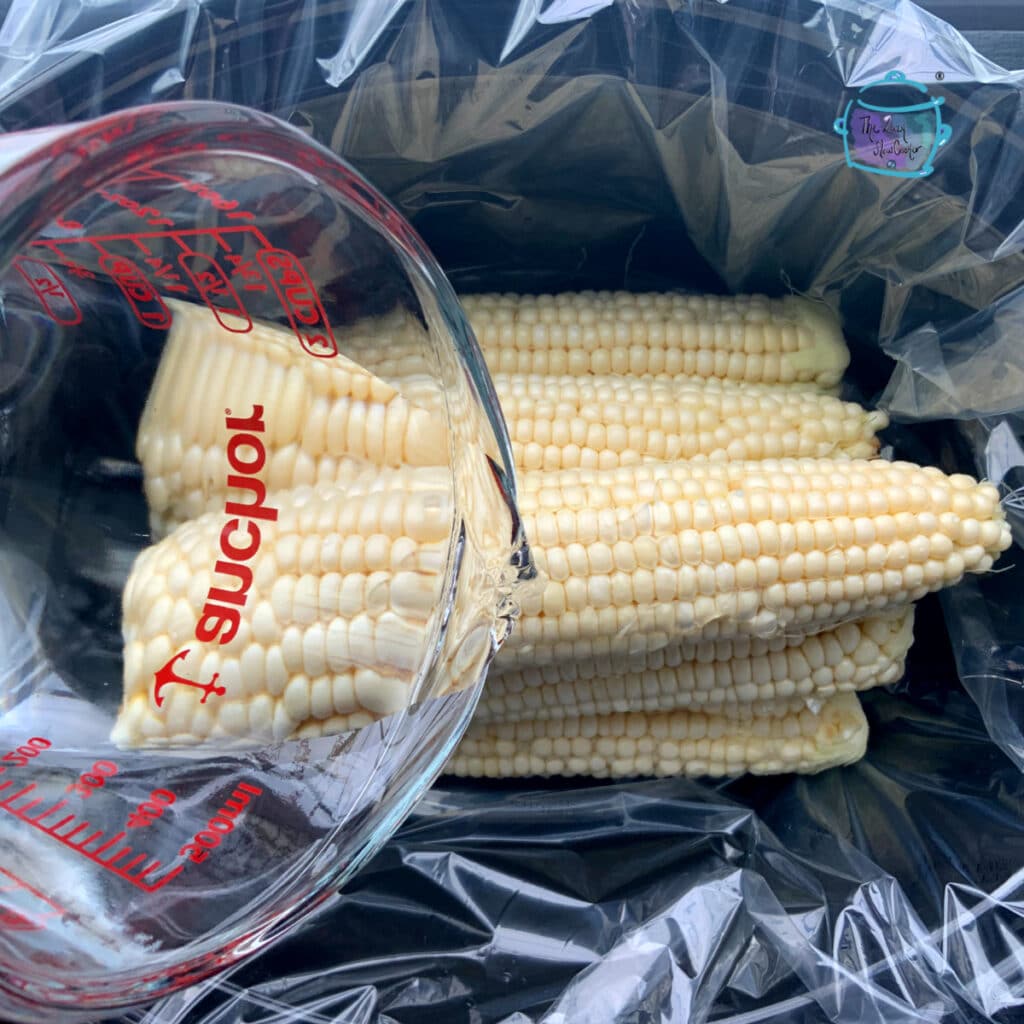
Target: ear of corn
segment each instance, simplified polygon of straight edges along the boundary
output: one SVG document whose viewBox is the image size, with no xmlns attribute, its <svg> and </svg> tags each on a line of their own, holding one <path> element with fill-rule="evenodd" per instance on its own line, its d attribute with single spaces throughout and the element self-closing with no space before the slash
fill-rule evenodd
<svg viewBox="0 0 1024 1024">
<path fill-rule="evenodd" d="M 248 333 L 229 331 L 199 307 L 175 302 L 175 318 L 136 441 L 155 538 L 162 536 L 178 524 L 222 507 L 227 477 L 223 409 L 267 405 L 265 484 L 273 491 L 317 483 L 345 483 L 369 465 L 391 466 L 445 464 L 449 450 L 444 403 L 435 378 L 408 377 L 399 382 L 400 391 L 346 359 L 295 359 L 293 339 L 276 329 L 259 325 Z M 825 456 L 866 457 L 877 452 L 876 432 L 888 423 L 885 415 L 812 392 L 793 392 L 765 386 L 646 379 L 553 377 L 497 374 L 494 384 L 506 418 L 518 469 L 607 468 L 652 460 Z"/>
<path fill-rule="evenodd" d="M 460 298 L 491 373 L 658 376 L 724 380 L 747 384 L 800 385 L 828 389 L 838 384 L 850 360 L 837 317 L 823 305 L 793 295 L 774 300 L 758 295 L 732 297 L 673 293 L 631 293 L 619 291 L 566 293 L 532 296 L 505 294 L 464 295 Z M 348 339 L 353 356 L 379 376 L 390 379 L 429 371 L 420 347 L 403 342 L 401 333 L 389 334 L 383 324 L 378 332 L 369 327 Z"/>
<path fill-rule="evenodd" d="M 911 638 L 914 599 L 990 566 L 1011 541 L 994 487 L 907 464 L 868 461 L 886 417 L 814 392 L 836 384 L 849 358 L 834 317 L 806 301 L 583 293 L 531 298 L 489 295 L 465 300 L 507 419 L 520 478 L 519 510 L 543 582 L 523 595 L 519 628 L 501 652 L 475 721 L 449 768 L 459 775 L 625 775 L 813 771 L 854 760 L 863 753 L 868 728 L 853 691 L 897 679 Z M 493 648 L 493 622 L 472 613 L 477 584 L 494 573 L 479 543 L 466 544 L 464 584 L 451 607 L 442 592 L 457 512 L 487 500 L 493 480 L 484 460 L 466 462 L 473 402 L 423 374 L 429 354 L 396 319 L 346 339 L 362 363 L 298 356 L 291 338 L 271 327 L 240 333 L 218 326 L 206 310 L 180 306 L 137 439 L 155 535 L 170 534 L 138 558 L 124 595 L 125 697 L 112 738 L 125 746 L 273 740 L 344 732 L 478 678 Z M 266 470 L 248 486 L 272 495 L 278 515 L 259 522 L 263 544 L 243 566 L 222 562 L 226 502 L 244 506 L 246 494 L 230 491 L 220 408 L 264 406 Z M 220 699 L 206 703 L 203 686 L 173 686 L 163 707 L 153 704 L 153 677 L 177 653 L 182 677 L 220 681 Z M 211 595 L 238 607 L 233 627 L 207 643 L 196 640 Z M 437 611 L 450 611 L 439 683 L 424 687 L 423 666 L 438 649 Z M 496 509 L 466 522 L 505 539 L 515 525 Z M 229 545 L 240 552 L 247 543 L 240 526 Z"/>
<path fill-rule="evenodd" d="M 838 383 L 850 360 L 837 320 L 825 307 L 791 295 L 778 300 L 756 295 L 733 297 L 671 293 L 633 293 L 618 291 L 531 296 L 485 294 L 461 297 L 463 304 L 489 365 L 494 372 L 656 374 L 683 375 L 751 383 L 812 383 L 826 388 Z"/>
<path fill-rule="evenodd" d="M 590 660 L 561 662 L 544 667 L 490 674 L 476 713 L 476 720 L 487 723 L 557 719 L 639 711 L 651 712 L 687 709 L 737 718 L 796 711 L 840 693 L 896 682 L 903 674 L 905 659 L 913 638 L 913 607 L 889 615 L 873 616 L 809 636 L 780 636 L 769 639 L 744 637 L 728 640 L 676 644 L 635 657 L 613 656 Z"/>
<path fill-rule="evenodd" d="M 524 596 L 519 626 L 495 661 L 498 671 L 658 649 L 679 641 L 816 632 L 830 625 L 912 602 L 931 591 L 956 583 L 966 572 L 986 572 L 1011 540 L 996 488 L 934 469 L 881 461 L 785 460 L 756 463 L 650 464 L 605 471 L 570 470 L 522 476 L 519 507 L 545 585 L 541 593 Z"/>
<path fill-rule="evenodd" d="M 608 469 L 653 460 L 709 459 L 738 461 L 790 457 L 871 457 L 878 452 L 876 433 L 889 423 L 885 414 L 813 392 L 787 391 L 769 386 L 640 378 L 585 377 L 497 374 L 492 379 L 507 422 L 517 468 L 524 470 L 578 468 Z"/>
<path fill-rule="evenodd" d="M 196 305 L 169 300 L 175 316 L 139 428 L 136 449 L 142 467 L 153 536 L 159 538 L 179 524 L 222 507 L 227 493 L 224 410 L 265 406 L 267 466 L 261 475 L 270 492 L 323 482 L 344 484 L 370 466 L 382 467 L 447 465 L 450 453 L 444 417 L 413 405 L 392 387 L 342 355 L 328 360 L 296 355 L 294 338 L 277 328 L 257 324 L 248 332 L 227 330 L 207 310 Z"/>
<path fill-rule="evenodd" d="M 211 513 L 185 524 L 138 556 L 124 593 L 123 626 L 125 641 L 124 699 L 112 739 L 124 746 L 188 745 L 211 739 L 277 740 L 312 731 L 344 732 L 406 707 L 431 642 L 430 626 L 441 599 L 453 513 L 448 469 L 422 469 L 395 472 L 371 471 L 344 490 L 329 485 L 276 493 L 277 521 L 262 523 L 262 544 L 251 560 L 236 632 L 225 630 L 208 643 L 195 638 L 212 586 L 236 587 L 230 576 L 218 571 L 225 517 Z M 207 703 L 199 689 L 184 685 L 168 687 L 166 704 L 158 710 L 153 701 L 154 675 L 181 649 L 189 652 L 176 668 L 180 676 L 204 682 L 216 675 L 225 694 Z M 448 681 L 453 690 L 462 684 L 454 673 Z"/>
<path fill-rule="evenodd" d="M 856 694 L 841 694 L 827 700 L 819 710 L 739 720 L 694 711 L 642 712 L 506 723 L 472 722 L 446 770 L 453 775 L 473 777 L 588 776 L 600 778 L 617 778 L 641 775 L 729 776 L 749 773 L 815 772 L 857 761 L 864 753 L 869 729 Z"/>
<path fill-rule="evenodd" d="M 1010 542 L 994 488 L 932 470 L 880 462 L 808 462 L 673 466 L 655 464 L 624 470 L 523 475 L 524 522 L 546 582 L 497 660 L 501 670 L 662 649 L 686 636 L 706 639 L 813 632 L 840 620 L 902 605 L 971 571 L 983 571 Z M 229 690 L 216 719 L 189 688 L 180 687 L 167 714 L 158 717 L 148 703 L 153 674 L 188 640 L 210 588 L 223 524 L 216 514 L 193 522 L 141 555 L 125 593 L 126 693 L 119 742 L 184 742 L 188 736 L 287 736 L 315 719 L 337 729 L 406 706 L 414 673 L 427 648 L 426 618 L 439 604 L 440 564 L 453 520 L 449 474 L 445 467 L 370 472 L 367 488 L 329 486 L 278 493 L 279 521 L 265 524 L 264 545 L 251 563 L 252 579 L 237 635 L 221 648 L 197 650 L 186 667 L 205 679 L 218 672 Z M 364 684 L 353 709 L 343 679 L 353 671 Z M 862 648 L 877 658 L 878 643 Z"/>
</svg>

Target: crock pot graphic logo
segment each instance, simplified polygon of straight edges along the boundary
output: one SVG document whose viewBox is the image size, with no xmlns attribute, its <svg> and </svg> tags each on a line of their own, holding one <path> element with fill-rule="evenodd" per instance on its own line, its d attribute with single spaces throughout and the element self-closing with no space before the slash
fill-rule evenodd
<svg viewBox="0 0 1024 1024">
<path fill-rule="evenodd" d="M 849 101 L 842 116 L 834 121 L 834 130 L 843 138 L 846 161 L 849 166 L 877 174 L 901 177 L 925 177 L 933 172 L 932 162 L 938 150 L 948 142 L 952 133 L 951 126 L 942 122 L 941 109 L 945 98 L 931 96 L 924 84 L 908 79 L 901 71 L 890 71 L 883 79 L 862 87 L 855 98 Z"/>
</svg>

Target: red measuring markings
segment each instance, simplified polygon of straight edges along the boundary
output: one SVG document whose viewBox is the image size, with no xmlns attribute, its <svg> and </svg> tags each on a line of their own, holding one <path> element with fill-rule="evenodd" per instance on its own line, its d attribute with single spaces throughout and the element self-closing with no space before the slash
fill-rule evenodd
<svg viewBox="0 0 1024 1024">
<path fill-rule="evenodd" d="M 155 789 L 128 816 L 123 829 L 110 836 L 73 812 L 56 817 L 69 806 L 67 798 L 51 803 L 48 797 L 37 795 L 37 784 L 30 782 L 20 786 L 10 779 L 0 780 L 0 811 L 53 839 L 75 853 L 147 893 L 155 893 L 183 872 L 186 862 L 164 867 L 162 862 L 126 843 L 129 829 L 143 829 L 153 825 L 178 798 L 168 789 Z M 0 866 L 0 929 L 25 931 L 41 928 L 46 917 L 60 916 L 67 913 L 60 905 L 31 887 L 11 871 Z M 239 782 L 222 805 L 179 851 L 178 856 L 194 863 L 204 862 L 225 836 L 235 830 L 253 798 L 263 794 L 262 788 L 248 782 Z M 100 759 L 67 786 L 66 792 L 87 800 L 120 771 L 116 763 Z M 52 745 L 49 740 L 37 736 L 4 755 L 0 773 L 23 766 Z M 3 893 L 24 889 L 45 904 L 27 913 L 22 906 L 15 910 L 4 906 Z"/>
<path fill-rule="evenodd" d="M 304 269 L 295 256 L 286 250 L 268 248 L 257 252 L 256 258 L 266 272 L 280 300 L 295 333 L 306 352 L 316 357 L 329 358 L 337 356 L 338 347 L 330 326 L 317 294 Z"/>
<path fill-rule="evenodd" d="M 219 191 L 208 184 L 168 172 L 151 168 L 141 168 L 117 180 L 122 183 L 146 181 L 160 181 L 167 182 L 188 192 L 195 194 L 198 198 L 207 202 L 216 209 L 227 213 L 228 217 L 239 219 L 254 220 L 256 216 L 250 212 L 238 209 L 239 203 L 235 200 L 226 199 Z M 103 198 L 111 198 L 102 192 Z"/>
<path fill-rule="evenodd" d="M 178 261 L 221 326 L 228 330 L 239 333 L 246 333 L 252 329 L 252 323 L 240 298 L 219 263 L 209 257 L 197 252 L 188 252 L 180 255 Z M 239 326 L 223 319 L 221 314 L 226 314 L 244 321 L 244 326 Z"/>
<path fill-rule="evenodd" d="M 88 157 L 103 151 L 108 146 L 119 138 L 133 134 L 136 129 L 137 119 L 135 115 L 129 115 L 121 119 L 117 116 L 105 118 L 99 122 L 89 134 L 75 138 L 74 152 L 81 157 Z"/>
<path fill-rule="evenodd" d="M 67 848 L 139 889 L 149 893 L 156 892 L 178 875 L 185 867 L 181 864 L 161 872 L 162 864 L 144 852 L 138 852 L 124 842 L 128 832 L 122 830 L 109 837 L 101 830 L 93 830 L 89 822 L 72 813 L 56 818 L 69 804 L 63 799 L 51 804 L 43 796 L 33 796 L 37 789 L 33 782 L 16 789 L 14 781 L 0 781 L 0 810 L 57 841 Z M 15 789 L 5 796 L 3 791 Z"/>
<path fill-rule="evenodd" d="M 11 870 L 0 867 L 0 930 L 13 931 L 34 931 L 43 929 L 47 920 L 66 916 L 67 912 L 61 905 L 25 881 Z M 30 898 L 20 897 L 18 910 L 4 904 L 4 894 L 27 893 Z"/>
<path fill-rule="evenodd" d="M 247 807 L 250 802 L 250 796 L 259 796 L 263 792 L 261 788 L 242 781 L 234 790 L 231 797 L 226 800 L 224 804 L 207 822 L 205 828 L 196 833 L 190 842 L 184 845 L 179 852 L 179 856 L 187 856 L 193 863 L 201 863 L 207 859 L 212 849 L 219 846 L 224 835 L 234 831 L 237 818 Z"/>
<path fill-rule="evenodd" d="M 66 791 L 83 799 L 87 799 L 91 797 L 94 791 L 103 788 L 107 779 L 117 774 L 118 768 L 116 764 L 105 759 L 94 763 L 91 771 L 80 774 L 76 782 L 69 784 Z"/>
<path fill-rule="evenodd" d="M 187 287 L 181 284 L 181 277 L 171 264 L 157 256 L 149 256 L 144 259 L 144 263 L 151 268 L 151 274 L 166 291 L 187 292 Z"/>
<path fill-rule="evenodd" d="M 170 312 L 142 269 L 132 261 L 123 256 L 107 252 L 97 245 L 101 255 L 100 268 L 113 279 L 130 305 L 137 319 L 147 327 L 164 330 L 170 326 L 172 319 Z"/>
<path fill-rule="evenodd" d="M 162 215 L 161 211 L 152 206 L 144 206 L 129 197 L 103 189 L 99 189 L 98 194 L 108 201 L 124 209 L 128 210 L 151 226 L 160 226 L 173 227 L 174 221 Z"/>
<path fill-rule="evenodd" d="M 266 292 L 268 289 L 263 272 L 253 259 L 245 259 L 241 256 L 229 254 L 225 258 L 227 263 L 233 268 L 231 272 L 232 276 L 241 282 L 243 290 L 252 291 Z"/>
<path fill-rule="evenodd" d="M 126 821 L 126 828 L 141 828 L 148 827 L 161 817 L 165 809 L 176 801 L 175 794 L 165 789 L 157 789 L 152 791 L 148 800 L 141 802 L 138 806 L 128 817 Z"/>
<path fill-rule="evenodd" d="M 51 266 L 41 261 L 19 256 L 14 259 L 15 266 L 32 289 L 48 316 L 60 325 L 73 326 L 82 322 L 82 314 L 77 304 Z"/>
<path fill-rule="evenodd" d="M 158 293 L 189 293 L 178 270 L 184 273 L 197 293 L 225 329 L 244 334 L 252 329 L 252 319 L 240 294 L 251 292 L 265 293 L 273 288 L 304 351 L 318 358 L 336 357 L 339 349 L 323 306 L 303 266 L 292 252 L 274 248 L 258 228 L 248 225 L 230 227 L 159 231 L 36 240 L 32 245 L 43 248 L 82 277 L 92 274 L 82 265 L 97 264 L 117 282 L 139 321 L 154 329 L 170 326 L 171 318 Z M 202 241 L 214 241 L 217 257 L 197 251 Z M 176 264 L 162 255 L 170 245 L 179 250 Z M 218 202 L 216 193 L 209 201 L 219 209 L 230 210 L 229 201 Z M 243 252 L 246 243 L 259 248 L 252 259 Z M 127 245 L 140 263 L 119 252 Z M 224 216 L 250 216 L 243 211 L 233 211 Z"/>
<path fill-rule="evenodd" d="M 0 760 L 0 774 L 4 773 L 9 767 L 24 767 L 32 759 L 51 746 L 50 740 L 40 737 L 32 737 L 26 743 L 4 754 Z"/>
</svg>

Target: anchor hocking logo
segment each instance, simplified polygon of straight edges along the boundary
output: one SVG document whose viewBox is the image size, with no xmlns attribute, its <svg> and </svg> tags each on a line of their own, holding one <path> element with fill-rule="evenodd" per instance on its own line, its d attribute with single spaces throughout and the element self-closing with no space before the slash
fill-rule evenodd
<svg viewBox="0 0 1024 1024">
<path fill-rule="evenodd" d="M 254 405 L 252 413 L 245 417 L 233 415 L 230 409 L 225 410 L 228 439 L 226 449 L 229 472 L 226 482 L 227 493 L 240 495 L 225 501 L 224 512 L 227 519 L 220 536 L 214 575 L 224 581 L 210 587 L 194 632 L 199 644 L 228 644 L 237 634 L 241 624 L 241 612 L 247 602 L 253 581 L 253 570 L 249 563 L 258 552 L 262 539 L 260 524 L 273 523 L 278 519 L 278 510 L 267 503 L 267 485 L 256 475 L 265 467 L 267 456 L 262 437 L 265 429 L 263 405 Z M 173 684 L 202 691 L 201 704 L 205 704 L 209 696 L 226 696 L 226 687 L 215 684 L 220 674 L 215 672 L 208 682 L 187 678 L 175 666 L 189 655 L 192 647 L 179 650 L 167 663 L 155 671 L 152 692 L 153 702 L 158 709 L 165 703 L 164 688 Z"/>
<path fill-rule="evenodd" d="M 214 673 L 209 681 L 205 683 L 189 679 L 177 673 L 174 667 L 177 662 L 187 657 L 191 653 L 191 648 L 185 648 L 172 656 L 166 664 L 156 671 L 153 693 L 155 705 L 161 708 L 165 699 L 161 692 L 164 686 L 171 684 L 179 684 L 195 688 L 204 691 L 200 703 L 204 705 L 211 694 L 219 696 L 226 695 L 226 687 L 215 685 L 220 673 Z"/>
</svg>

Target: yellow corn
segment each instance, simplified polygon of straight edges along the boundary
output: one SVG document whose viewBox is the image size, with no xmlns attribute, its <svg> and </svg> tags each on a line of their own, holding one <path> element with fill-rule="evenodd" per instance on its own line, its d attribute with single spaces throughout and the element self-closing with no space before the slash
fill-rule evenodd
<svg viewBox="0 0 1024 1024">
<path fill-rule="evenodd" d="M 869 729 L 856 694 L 841 694 L 827 700 L 819 710 L 739 720 L 694 711 L 644 712 L 504 723 L 473 722 L 446 768 L 451 775 L 478 777 L 567 776 L 620 777 L 643 775 L 734 776 L 747 772 L 762 774 L 790 772 L 810 773 L 854 762 L 864 754 Z"/>
<path fill-rule="evenodd" d="M 545 587 L 523 598 L 519 626 L 495 660 L 497 671 L 656 649 L 683 640 L 816 632 L 833 624 L 908 603 L 959 580 L 965 572 L 986 572 L 1011 540 L 996 488 L 962 475 L 947 476 L 937 469 L 880 460 L 770 460 L 758 463 L 645 464 L 606 471 L 571 470 L 522 474 L 519 507 Z"/>
<path fill-rule="evenodd" d="M 913 607 L 891 614 L 870 617 L 809 636 L 781 636 L 768 639 L 744 637 L 727 640 L 677 644 L 636 657 L 623 656 L 559 663 L 545 667 L 490 674 L 475 717 L 480 722 L 534 721 L 637 711 L 653 712 L 685 709 L 715 713 L 732 719 L 794 711 L 837 694 L 895 682 L 903 675 L 905 658 L 913 639 Z"/>
<path fill-rule="evenodd" d="M 837 385 L 850 360 L 837 318 L 826 306 L 793 295 L 774 300 L 758 295 L 732 297 L 673 293 L 631 293 L 619 291 L 566 293 L 539 296 L 488 294 L 461 296 L 461 300 L 491 373 L 659 375 L 727 380 L 742 383 L 799 384 L 827 388 Z M 378 375 L 389 379 L 428 370 L 422 347 L 405 342 L 400 331 L 391 334 L 383 323 L 378 331 L 367 325 L 347 339 L 347 352 Z"/>
</svg>

